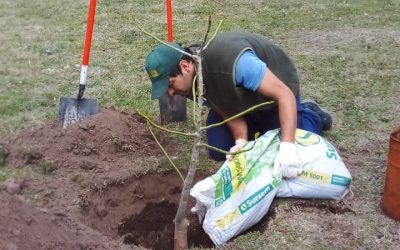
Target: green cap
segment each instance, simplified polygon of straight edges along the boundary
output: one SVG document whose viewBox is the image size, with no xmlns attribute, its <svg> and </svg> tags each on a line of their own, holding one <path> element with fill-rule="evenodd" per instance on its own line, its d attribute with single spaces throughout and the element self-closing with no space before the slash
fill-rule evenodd
<svg viewBox="0 0 400 250">
<path fill-rule="evenodd" d="M 151 50 L 147 57 L 145 65 L 146 70 L 152 82 L 151 99 L 158 99 L 162 97 L 166 92 L 168 88 L 169 84 L 169 79 L 171 71 L 177 66 L 183 55 L 182 53 L 164 44 L 161 44 Z M 179 44 L 175 43 L 168 43 L 172 46 L 182 50 L 182 48 Z"/>
</svg>

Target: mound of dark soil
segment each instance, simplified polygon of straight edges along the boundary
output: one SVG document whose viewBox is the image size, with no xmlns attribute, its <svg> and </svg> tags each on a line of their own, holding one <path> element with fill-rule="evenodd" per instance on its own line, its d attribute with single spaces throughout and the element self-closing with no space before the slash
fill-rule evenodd
<svg viewBox="0 0 400 250">
<path fill-rule="evenodd" d="M 24 199 L 20 200 L 6 193 L 10 188 L 0 188 L 2 207 L 0 211 L 0 245 L 9 244 L 9 249 L 25 249 L 32 241 L 33 246 L 38 243 L 38 249 L 119 249 L 129 247 L 133 244 L 155 249 L 169 249 L 173 240 L 173 220 L 179 199 L 182 183 L 177 174 L 163 171 L 152 171 L 162 157 L 161 151 L 149 132 L 144 120 L 136 114 L 120 112 L 112 108 L 103 109 L 97 114 L 64 129 L 58 128 L 57 121 L 25 129 L 4 139 L 0 144 L 7 166 L 25 171 L 24 180 L 14 180 L 12 184 L 23 183 L 16 189 Z M 191 223 L 189 232 L 190 244 L 201 246 L 213 246 L 195 217 L 190 216 Z M 176 141 L 161 132 L 155 135 L 173 158 L 178 154 Z M 197 180 L 209 174 L 197 172 Z M 146 225 L 153 225 L 149 229 Z"/>
<path fill-rule="evenodd" d="M 52 123 L 25 129 L 5 139 L 2 144 L 7 153 L 7 164 L 17 167 L 29 165 L 37 165 L 44 161 L 53 163 L 55 167 L 81 170 L 91 173 L 101 173 L 112 170 L 107 175 L 113 174 L 115 169 L 125 167 L 138 169 L 132 163 L 136 162 L 135 159 L 144 159 L 160 157 L 162 153 L 150 134 L 144 121 L 138 115 L 119 112 L 113 109 L 102 109 L 99 113 L 78 123 L 72 124 L 66 129 L 59 129 L 57 122 Z M 162 144 L 168 149 L 174 149 L 176 145 L 174 141 L 159 132 L 158 138 Z M 174 150 L 167 150 L 172 153 Z"/>
</svg>

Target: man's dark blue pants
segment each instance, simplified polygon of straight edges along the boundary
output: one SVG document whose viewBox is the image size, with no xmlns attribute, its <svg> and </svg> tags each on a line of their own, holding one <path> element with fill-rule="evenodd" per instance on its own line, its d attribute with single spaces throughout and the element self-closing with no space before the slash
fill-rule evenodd
<svg viewBox="0 0 400 250">
<path fill-rule="evenodd" d="M 278 113 L 275 109 L 274 111 L 260 111 L 245 115 L 244 117 L 247 123 L 248 129 L 248 140 L 254 140 L 254 135 L 258 132 L 262 134 L 269 130 L 275 129 L 280 127 L 279 117 Z M 322 124 L 320 116 L 315 112 L 302 106 L 300 102 L 300 95 L 296 96 L 297 108 L 297 128 L 312 132 L 321 135 L 322 133 Z M 225 124 L 207 130 L 207 134 L 208 144 L 228 152 L 235 143 L 231 132 L 228 126 Z M 210 110 L 208 114 L 206 125 L 209 125 L 221 122 L 224 120 L 214 111 Z M 225 160 L 226 158 L 225 154 L 209 149 L 209 157 L 214 160 L 221 161 Z"/>
</svg>

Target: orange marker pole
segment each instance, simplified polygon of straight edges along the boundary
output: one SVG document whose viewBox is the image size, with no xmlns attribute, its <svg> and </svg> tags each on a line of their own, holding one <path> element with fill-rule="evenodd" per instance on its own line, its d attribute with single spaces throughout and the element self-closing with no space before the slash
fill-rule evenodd
<svg viewBox="0 0 400 250">
<path fill-rule="evenodd" d="M 167 124 L 171 122 L 182 121 L 186 121 L 186 98 L 181 96 L 170 96 L 166 94 L 161 98 L 160 97 L 159 102 L 161 121 L 162 124 Z M 173 37 L 173 31 L 172 8 L 172 0 L 166 0 L 167 24 L 168 38 L 168 42 L 173 42 L 174 38 Z"/>
<path fill-rule="evenodd" d="M 169 42 L 173 42 L 173 29 L 172 12 L 172 0 L 166 0 L 166 6 L 167 18 L 167 22 L 168 40 Z"/>
<path fill-rule="evenodd" d="M 82 60 L 79 89 L 77 98 L 79 101 L 82 97 L 85 89 L 87 77 L 88 66 L 89 62 L 90 50 L 92 38 L 96 6 L 96 0 L 90 0 L 89 5 L 87 23 L 84 45 Z"/>
</svg>

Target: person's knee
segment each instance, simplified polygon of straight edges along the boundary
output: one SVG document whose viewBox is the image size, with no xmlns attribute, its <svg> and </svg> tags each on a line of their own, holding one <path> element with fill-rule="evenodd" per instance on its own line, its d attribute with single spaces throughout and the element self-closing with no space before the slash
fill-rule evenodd
<svg viewBox="0 0 400 250">
<path fill-rule="evenodd" d="M 298 122 L 297 127 L 304 130 L 315 133 L 315 134 L 322 135 L 322 125 L 321 118 L 318 116 L 319 115 L 311 110 L 301 107 L 298 111 Z"/>
</svg>

